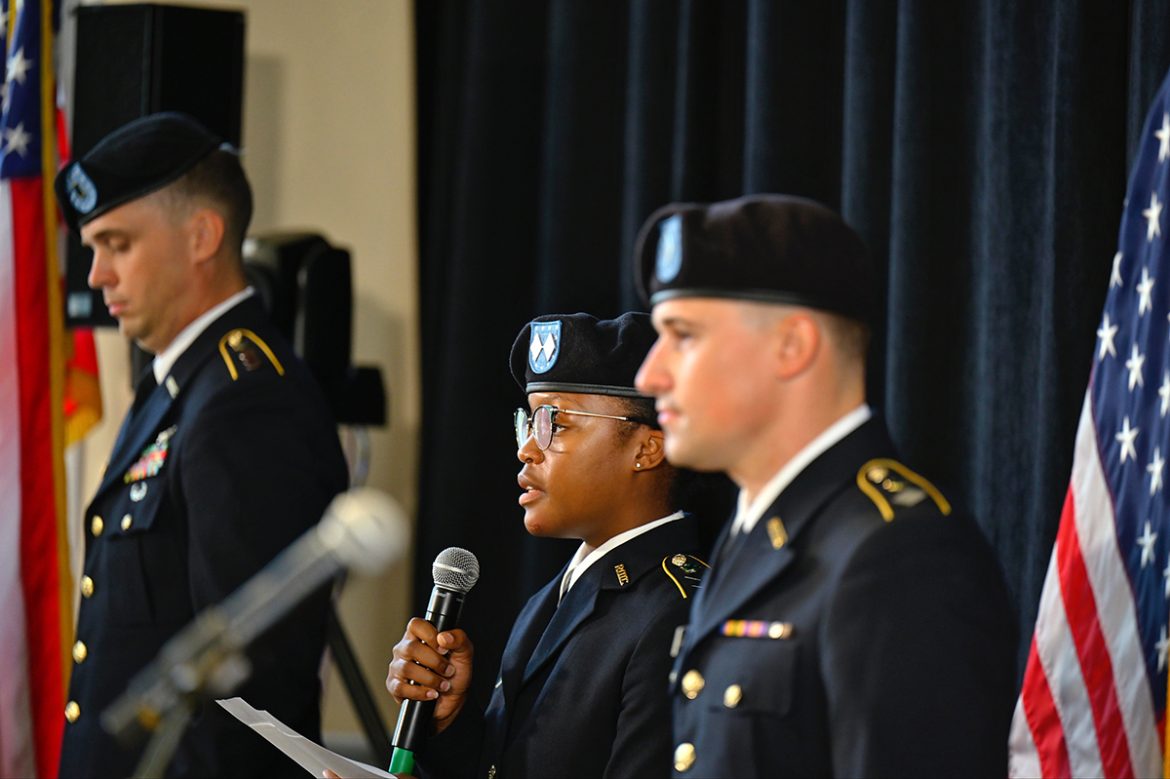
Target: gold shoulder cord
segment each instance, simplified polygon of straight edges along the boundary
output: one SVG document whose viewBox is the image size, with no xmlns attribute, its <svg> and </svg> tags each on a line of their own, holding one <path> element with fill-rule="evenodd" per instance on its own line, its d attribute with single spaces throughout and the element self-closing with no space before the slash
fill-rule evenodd
<svg viewBox="0 0 1170 779">
<path fill-rule="evenodd" d="M 860 468 L 856 477 L 857 485 L 873 502 L 887 523 L 894 519 L 895 512 L 886 497 L 869 478 L 871 471 L 881 469 L 888 473 L 893 472 L 923 490 L 934 502 L 944 517 L 951 513 L 952 507 L 938 489 L 924 477 L 892 459 L 879 458 L 868 461 Z"/>
<path fill-rule="evenodd" d="M 239 328 L 229 332 L 219 340 L 219 350 L 231 376 L 234 381 L 238 379 L 238 371 L 229 352 L 228 347 L 238 352 L 245 337 L 257 346 L 272 364 L 279 375 L 284 376 L 284 368 L 267 344 L 251 330 L 244 328 Z"/>
<path fill-rule="evenodd" d="M 662 559 L 661 568 L 674 584 L 679 591 L 683 599 L 687 599 L 688 595 L 681 583 L 670 570 L 667 563 L 680 555 L 667 555 Z M 710 567 L 706 562 L 693 555 L 687 555 L 690 559 L 694 560 L 706 568 Z"/>
</svg>

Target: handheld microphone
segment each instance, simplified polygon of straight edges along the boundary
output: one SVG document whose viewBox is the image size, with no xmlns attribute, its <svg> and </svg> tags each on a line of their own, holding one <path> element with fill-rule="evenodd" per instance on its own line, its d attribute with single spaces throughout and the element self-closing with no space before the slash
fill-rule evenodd
<svg viewBox="0 0 1170 779">
<path fill-rule="evenodd" d="M 473 553 L 458 547 L 450 547 L 440 552 L 432 564 L 433 588 L 426 614 L 426 620 L 435 626 L 439 633 L 457 628 L 465 596 L 476 583 L 480 573 L 478 561 Z M 436 702 L 408 700 L 402 702 L 392 742 L 394 748 L 389 773 L 413 773 L 413 755 L 425 742 Z"/>
<path fill-rule="evenodd" d="M 146 730 L 154 730 L 165 714 L 192 696 L 209 692 L 216 695 L 228 694 L 251 673 L 241 650 L 341 569 L 351 567 L 372 575 L 402 556 L 407 546 L 409 526 L 401 507 L 390 496 L 365 486 L 341 493 L 333 499 L 320 522 L 297 539 L 223 601 L 202 611 L 194 620 L 164 645 L 155 659 L 132 679 L 126 691 L 100 715 L 104 729 L 124 742 L 135 742 Z"/>
</svg>

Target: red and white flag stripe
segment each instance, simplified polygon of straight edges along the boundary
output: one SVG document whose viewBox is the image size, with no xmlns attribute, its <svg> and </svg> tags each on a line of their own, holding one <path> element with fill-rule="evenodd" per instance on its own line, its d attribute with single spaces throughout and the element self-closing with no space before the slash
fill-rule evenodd
<svg viewBox="0 0 1170 779">
<path fill-rule="evenodd" d="M 1060 526 L 1043 589 L 1024 682 L 1012 727 L 1010 777 L 1104 776 L 1117 777 L 1150 777 L 1162 774 L 1162 750 L 1136 622 L 1136 607 L 1111 520 L 1101 521 L 1113 514 L 1111 495 L 1103 475 L 1089 397 L 1087 392 L 1076 436 L 1073 469 Z"/>
<path fill-rule="evenodd" d="M 3 558 L 0 562 L 0 610 L 5 624 L 0 631 L 0 664 L 5 670 L 0 676 L 0 773 L 4 776 L 36 776 L 28 679 L 28 659 L 22 573 L 19 556 L 21 543 L 22 490 L 20 477 L 22 432 L 20 413 L 20 384 L 18 372 L 10 368 L 17 365 L 15 280 L 15 266 L 11 241 L 3 240 L 0 244 L 0 367 L 0 456 L 0 542 Z M 0 184 L 0 235 L 11 236 L 13 232 L 11 201 L 7 185 Z"/>
<path fill-rule="evenodd" d="M 52 10 L 52 0 L 27 0 L 15 4 L 1 0 L 9 28 L 1 40 L 7 74 L 0 124 L 0 610 L 0 771 L 6 776 L 55 776 L 62 733 L 65 680 L 70 669 L 68 651 L 72 629 L 72 589 L 65 536 L 64 499 L 64 319 L 61 301 L 61 274 L 56 252 L 57 212 L 50 185 L 56 166 Z"/>
</svg>

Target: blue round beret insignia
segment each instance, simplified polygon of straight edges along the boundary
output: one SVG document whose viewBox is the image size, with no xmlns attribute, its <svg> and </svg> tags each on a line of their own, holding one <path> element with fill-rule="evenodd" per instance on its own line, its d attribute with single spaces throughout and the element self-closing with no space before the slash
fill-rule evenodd
<svg viewBox="0 0 1170 779">
<path fill-rule="evenodd" d="M 531 329 L 531 338 L 529 348 L 529 364 L 534 373 L 541 374 L 547 372 L 555 365 L 560 352 L 561 324 L 559 320 L 549 322 L 534 322 Z"/>
<path fill-rule="evenodd" d="M 98 194 L 93 182 L 78 163 L 74 163 L 68 172 L 66 182 L 69 199 L 75 210 L 82 214 L 90 212 L 96 206 Z"/>
<path fill-rule="evenodd" d="M 681 216 L 676 214 L 661 222 L 660 233 L 656 262 L 656 274 L 660 283 L 669 283 L 678 275 L 682 264 L 681 233 Z"/>
</svg>

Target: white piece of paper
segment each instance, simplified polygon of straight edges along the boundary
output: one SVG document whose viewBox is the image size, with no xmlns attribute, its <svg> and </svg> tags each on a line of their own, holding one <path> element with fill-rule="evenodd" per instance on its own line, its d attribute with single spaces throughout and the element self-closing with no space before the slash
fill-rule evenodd
<svg viewBox="0 0 1170 779">
<path fill-rule="evenodd" d="M 291 729 L 268 712 L 255 709 L 240 697 L 216 700 L 227 711 L 267 740 L 311 774 L 320 779 L 326 767 L 344 779 L 392 779 L 393 775 L 384 770 L 335 753 L 319 745 Z"/>
</svg>

